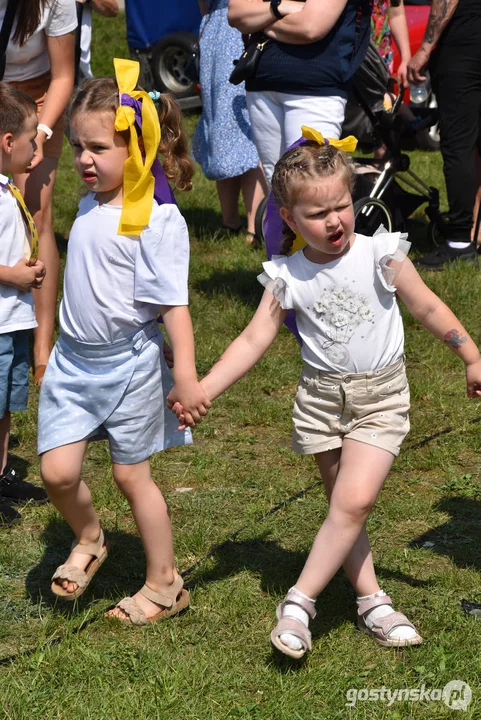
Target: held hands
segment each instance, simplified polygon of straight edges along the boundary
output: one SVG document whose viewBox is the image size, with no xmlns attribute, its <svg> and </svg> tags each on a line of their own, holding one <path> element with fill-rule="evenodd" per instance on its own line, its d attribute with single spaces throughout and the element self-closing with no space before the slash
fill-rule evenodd
<svg viewBox="0 0 481 720">
<path fill-rule="evenodd" d="M 466 378 L 467 396 L 470 398 L 474 398 L 481 397 L 481 359 L 480 359 L 474 363 L 466 365 Z"/>
<path fill-rule="evenodd" d="M 200 383 L 196 380 L 185 382 L 180 381 L 175 383 L 167 398 L 167 404 L 170 409 L 174 411 L 178 418 L 181 425 L 178 429 L 185 429 L 185 427 L 193 427 L 201 422 L 201 418 L 207 414 L 207 410 L 211 407 L 211 403 L 204 391 Z"/>
<path fill-rule="evenodd" d="M 44 263 L 37 259 L 27 259 L 23 258 L 11 268 L 8 284 L 23 292 L 30 292 L 33 288 L 38 289 L 42 287 L 42 283 L 46 273 Z"/>
</svg>

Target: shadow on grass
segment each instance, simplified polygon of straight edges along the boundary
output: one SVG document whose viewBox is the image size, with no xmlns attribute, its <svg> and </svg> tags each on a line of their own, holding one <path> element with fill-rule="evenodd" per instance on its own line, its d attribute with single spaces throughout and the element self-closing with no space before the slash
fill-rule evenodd
<svg viewBox="0 0 481 720">
<path fill-rule="evenodd" d="M 84 597 L 90 600 L 106 599 L 116 602 L 126 596 L 132 596 L 145 582 L 145 556 L 139 536 L 113 530 L 108 532 L 109 555 L 79 602 L 83 602 Z M 33 604 L 41 602 L 50 606 L 55 606 L 55 611 L 64 614 L 70 614 L 79 603 L 58 600 L 51 591 L 51 578 L 56 568 L 63 563 L 69 554 L 72 541 L 72 533 L 66 522 L 60 519 L 52 519 L 42 532 L 42 539 L 46 546 L 42 559 L 28 574 L 26 580 L 26 592 Z"/>
<path fill-rule="evenodd" d="M 181 211 L 185 219 L 190 232 L 199 240 L 208 235 L 209 237 L 217 231 L 218 231 L 222 223 L 222 217 L 220 211 L 216 211 L 208 207 L 182 207 Z"/>
<path fill-rule="evenodd" d="M 222 294 L 229 298 L 237 298 L 246 304 L 256 308 L 259 302 L 263 291 L 261 286 L 257 279 L 258 271 L 251 271 L 240 267 L 236 269 L 228 271 L 215 271 L 207 278 L 194 283 L 194 288 L 212 299 Z"/>
<path fill-rule="evenodd" d="M 477 541 L 479 536 L 479 529 L 481 521 L 481 501 L 467 497 L 448 497 L 443 498 L 434 506 L 435 510 L 449 515 L 450 519 L 441 525 L 431 529 L 411 542 L 411 547 L 423 547 L 425 543 L 429 543 L 428 547 L 431 552 L 449 557 L 459 568 L 474 568 L 481 571 L 481 547 Z"/>
</svg>

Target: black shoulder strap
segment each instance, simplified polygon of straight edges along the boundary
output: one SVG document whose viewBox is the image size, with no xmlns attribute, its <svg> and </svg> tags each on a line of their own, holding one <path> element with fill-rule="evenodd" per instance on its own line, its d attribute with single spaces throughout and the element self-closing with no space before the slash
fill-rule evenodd
<svg viewBox="0 0 481 720">
<path fill-rule="evenodd" d="M 2 80 L 5 71 L 6 57 L 6 52 L 16 13 L 16 0 L 8 0 L 7 6 L 0 34 L 0 80 Z"/>
</svg>

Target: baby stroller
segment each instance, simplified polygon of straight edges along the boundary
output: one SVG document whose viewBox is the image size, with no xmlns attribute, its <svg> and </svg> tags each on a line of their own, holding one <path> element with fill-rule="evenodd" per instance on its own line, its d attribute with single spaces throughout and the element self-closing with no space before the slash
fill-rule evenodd
<svg viewBox="0 0 481 720">
<path fill-rule="evenodd" d="M 401 150 L 416 148 L 418 134 L 437 122 L 436 110 L 431 108 L 418 108 L 413 111 L 403 104 L 404 90 L 400 91 L 388 110 L 384 105 L 385 94 L 392 88 L 393 80 L 375 46 L 370 43 L 365 59 L 354 76 L 352 91 L 348 100 L 342 136 L 354 135 L 359 141 L 358 149 L 366 153 L 371 152 L 377 147 L 385 145 L 386 153 L 383 159 L 355 157 L 355 167 L 357 179 L 354 195 L 355 228 L 359 233 L 371 235 L 382 225 L 389 231 L 405 230 L 408 219 L 417 208 L 426 203 L 425 211 L 430 221 L 427 229 L 428 243 L 436 245 L 441 243 L 446 224 L 439 208 L 439 191 L 434 187 L 428 185 L 410 169 L 410 157 Z M 264 223 L 268 197 L 260 205 L 256 215 L 256 233 L 264 239 Z"/>
<path fill-rule="evenodd" d="M 428 185 L 410 169 L 410 157 L 401 150 L 416 148 L 416 137 L 427 128 L 437 123 L 436 110 L 431 108 L 408 108 L 403 102 L 405 91 L 401 89 L 388 110 L 384 104 L 385 95 L 391 88 L 392 81 L 383 61 L 374 45 L 370 44 L 366 57 L 354 78 L 352 92 L 347 104 L 343 135 L 354 134 L 359 140 L 359 149 L 366 153 L 382 145 L 386 148 L 386 155 L 381 159 L 359 157 L 355 158 L 357 181 L 354 196 L 355 227 L 358 232 L 370 235 L 382 224 L 388 231 L 405 230 L 407 220 L 416 209 L 426 203 L 425 211 L 430 221 L 427 230 L 428 243 L 437 245 L 445 227 L 444 217 L 439 208 L 439 192 L 437 188 Z"/>
</svg>

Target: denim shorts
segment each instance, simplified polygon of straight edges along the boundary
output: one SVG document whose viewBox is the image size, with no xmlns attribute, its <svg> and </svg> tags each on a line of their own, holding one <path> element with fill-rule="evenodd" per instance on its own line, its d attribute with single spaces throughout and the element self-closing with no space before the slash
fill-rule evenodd
<svg viewBox="0 0 481 720">
<path fill-rule="evenodd" d="M 28 399 L 29 377 L 29 330 L 21 330 L 8 333 L 0 333 L 0 418 L 4 418 L 6 411 L 23 411 L 27 409 Z"/>
<path fill-rule="evenodd" d="M 343 439 L 351 439 L 381 448 L 397 456 L 402 443 L 410 428 L 409 419 L 410 396 L 404 361 L 403 357 L 392 365 L 372 372 L 339 374 L 323 372 L 307 364 L 303 368 L 293 411 L 294 428 L 292 441 L 293 449 L 301 454 L 315 454 L 342 447 Z"/>
</svg>

